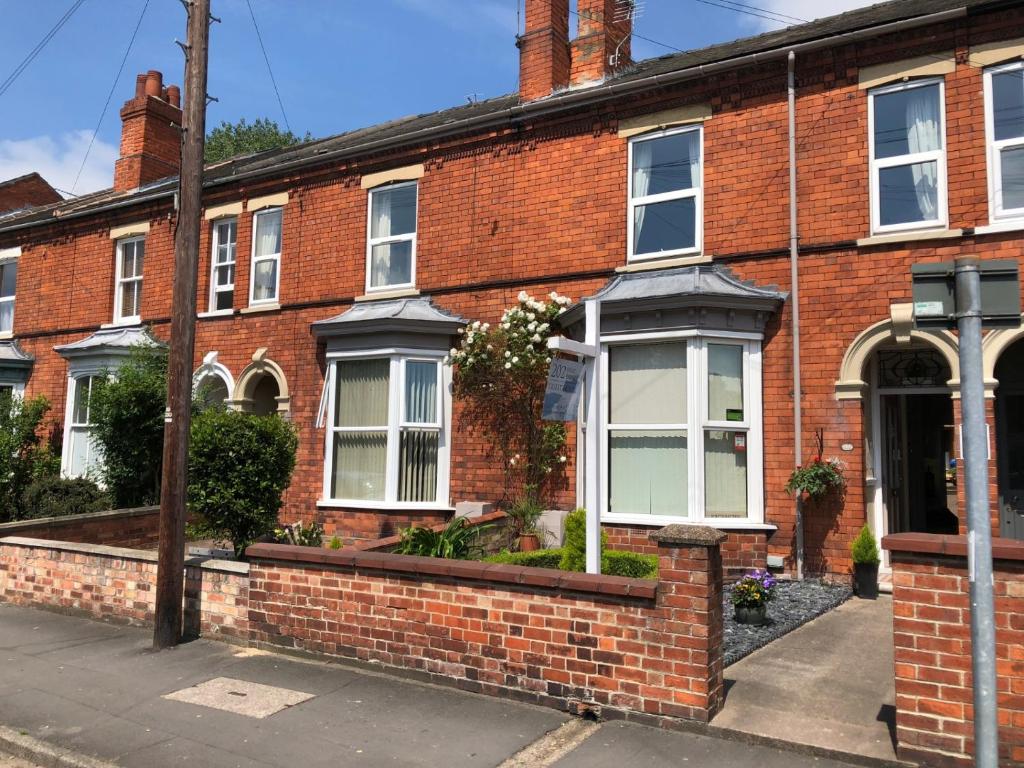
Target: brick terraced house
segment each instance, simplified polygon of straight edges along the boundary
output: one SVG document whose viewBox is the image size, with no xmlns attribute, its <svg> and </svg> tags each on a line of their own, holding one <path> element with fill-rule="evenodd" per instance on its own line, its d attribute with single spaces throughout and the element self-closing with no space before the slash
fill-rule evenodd
<svg viewBox="0 0 1024 768">
<path fill-rule="evenodd" d="M 963 255 L 1021 259 L 1024 218 L 1024 2 L 997 0 L 899 0 L 743 40 L 640 62 L 630 60 L 630 29 L 613 0 L 578 0 L 579 30 L 570 38 L 568 0 L 527 0 L 518 93 L 211 165 L 205 182 L 195 379 L 205 391 L 244 411 L 285 414 L 299 430 L 299 457 L 283 517 L 323 520 L 329 534 L 371 539 L 414 521 L 444 520 L 459 502 L 499 502 L 503 475 L 487 442 L 451 399 L 445 355 L 466 320 L 495 321 L 522 291 L 599 299 L 605 397 L 599 421 L 602 519 L 616 545 L 647 548 L 647 532 L 669 522 L 704 522 L 726 530 L 725 564 L 736 568 L 780 562 L 795 569 L 796 506 L 784 487 L 795 462 L 809 458 L 821 429 L 825 454 L 845 461 L 849 484 L 843 499 L 804 508 L 805 570 L 846 574 L 849 541 L 866 519 L 877 533 L 957 530 L 964 503 L 955 479 L 959 380 L 955 334 L 914 330 L 910 309 L 910 265 Z M 91 377 L 114 364 L 148 327 L 165 339 L 169 330 L 180 94 L 150 71 L 122 110 L 123 136 L 112 189 L 0 217 L 0 270 L 16 290 L 0 299 L 0 386 L 50 397 L 64 425 L 63 472 L 78 475 L 99 461 L 89 442 Z M 1024 330 L 997 330 L 984 340 L 993 462 L 993 524 L 1003 536 L 1024 538 Z M 585 468 L 570 459 L 556 502 L 565 510 L 582 502 Z M 565 334 L 582 339 L 586 301 L 564 315 Z M 794 456 L 794 386 L 799 379 L 803 457 Z M 794 299 L 799 298 L 800 364 L 794 371 Z M 796 197 L 790 195 L 790 150 L 795 157 Z"/>
</svg>

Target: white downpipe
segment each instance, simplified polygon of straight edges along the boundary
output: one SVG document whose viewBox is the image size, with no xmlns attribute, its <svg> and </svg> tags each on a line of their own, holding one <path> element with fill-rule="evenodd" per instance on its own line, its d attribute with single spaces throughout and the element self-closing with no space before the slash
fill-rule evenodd
<svg viewBox="0 0 1024 768">
<path fill-rule="evenodd" d="M 792 350 L 794 421 L 794 440 L 795 468 L 802 463 L 802 401 L 800 355 L 800 308 L 799 301 L 797 185 L 796 150 L 796 118 L 795 51 L 791 50 L 788 55 L 788 142 L 789 164 L 790 230 L 791 312 L 792 316 Z M 795 521 L 796 576 L 798 580 L 803 580 L 804 562 L 804 532 L 802 502 L 798 494 L 795 501 Z"/>
<path fill-rule="evenodd" d="M 600 311 L 600 300 L 585 301 L 585 343 L 596 353 L 586 359 L 586 418 L 584 430 L 585 448 L 586 572 L 599 575 L 601 571 L 600 535 L 601 531 L 601 502 L 600 495 L 601 483 L 600 472 L 602 464 L 601 452 L 602 419 L 601 398 Z"/>
</svg>

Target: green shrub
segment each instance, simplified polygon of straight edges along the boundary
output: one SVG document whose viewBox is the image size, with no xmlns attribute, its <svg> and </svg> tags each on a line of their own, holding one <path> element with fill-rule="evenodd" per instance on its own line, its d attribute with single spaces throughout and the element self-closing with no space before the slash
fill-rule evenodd
<svg viewBox="0 0 1024 768">
<path fill-rule="evenodd" d="M 110 497 L 91 480 L 84 478 L 73 479 L 56 476 L 50 476 L 35 480 L 25 489 L 22 500 L 23 508 L 22 519 L 33 519 L 81 514 L 108 510 L 112 508 Z"/>
<path fill-rule="evenodd" d="M 878 548 L 873 534 L 869 527 L 865 524 L 851 545 L 851 556 L 855 564 L 867 564 L 874 565 L 880 563 L 880 558 Z"/>
<path fill-rule="evenodd" d="M 34 480 L 56 475 L 59 470 L 59 455 L 55 462 L 50 448 L 42 443 L 39 432 L 43 420 L 50 407 L 49 402 L 43 396 L 28 400 L 3 393 L 0 397 L 0 522 L 21 519 L 33 510 L 23 507 L 24 492 Z"/>
<path fill-rule="evenodd" d="M 413 555 L 450 559 L 467 559 L 474 555 L 479 548 L 477 540 L 481 533 L 490 528 L 489 525 L 470 526 L 465 516 L 454 517 L 441 531 L 426 527 L 415 526 L 401 530 L 401 542 L 394 551 L 398 554 Z"/>
<path fill-rule="evenodd" d="M 484 558 L 486 562 L 554 569 L 558 569 L 563 555 L 563 549 L 544 549 L 527 552 L 504 552 Z"/>
<path fill-rule="evenodd" d="M 328 546 L 332 550 L 338 550 L 342 549 L 343 544 L 341 539 L 336 535 L 331 538 Z"/>
<path fill-rule="evenodd" d="M 318 521 L 305 526 L 300 520 L 295 523 L 276 528 L 273 533 L 275 542 L 299 546 L 314 547 L 322 547 L 324 532 L 323 526 Z"/>
<path fill-rule="evenodd" d="M 102 451 L 103 459 L 99 473 L 116 507 L 121 508 L 159 503 L 167 387 L 167 350 L 155 342 L 136 345 L 122 365 L 108 376 L 99 376 L 95 381 L 90 402 L 90 417 L 93 424 L 92 437 Z"/>
<path fill-rule="evenodd" d="M 241 555 L 250 543 L 273 530 L 282 501 L 282 494 L 289 484 L 295 463 L 297 436 L 292 426 L 277 415 L 256 416 L 228 410 L 210 409 L 196 415 L 192 420 L 189 465 L 188 506 L 202 528 L 231 540 L 237 555 Z"/>
<path fill-rule="evenodd" d="M 658 575 L 658 557 L 654 555 L 648 555 L 627 551 L 608 550 L 603 553 L 602 560 L 602 573 L 608 575 L 647 579 L 656 579 Z"/>
<path fill-rule="evenodd" d="M 584 509 L 580 508 L 575 510 L 567 515 L 565 521 L 565 534 L 562 559 L 560 565 L 561 570 L 570 571 L 584 571 L 586 567 L 586 514 Z M 602 555 L 607 547 L 608 539 L 607 531 L 601 531 L 601 547 Z"/>
</svg>

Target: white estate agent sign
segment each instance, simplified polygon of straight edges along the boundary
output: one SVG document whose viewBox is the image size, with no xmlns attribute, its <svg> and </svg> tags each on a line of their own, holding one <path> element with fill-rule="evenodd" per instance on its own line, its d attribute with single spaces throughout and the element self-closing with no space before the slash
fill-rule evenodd
<svg viewBox="0 0 1024 768">
<path fill-rule="evenodd" d="M 542 418 L 546 420 L 559 421 L 575 421 L 577 417 L 584 363 L 573 360 L 556 358 L 551 361 L 542 411 Z"/>
</svg>

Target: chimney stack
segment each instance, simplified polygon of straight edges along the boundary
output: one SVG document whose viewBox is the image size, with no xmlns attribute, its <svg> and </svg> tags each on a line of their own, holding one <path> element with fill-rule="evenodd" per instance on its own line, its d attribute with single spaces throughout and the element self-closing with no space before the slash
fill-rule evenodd
<svg viewBox="0 0 1024 768">
<path fill-rule="evenodd" d="M 548 96 L 554 91 L 569 86 L 570 54 L 568 37 L 569 23 L 569 0 L 526 0 L 524 34 L 517 39 L 517 46 L 520 50 L 520 98 L 527 101 Z"/>
<path fill-rule="evenodd" d="M 179 172 L 182 113 L 180 106 L 180 89 L 173 85 L 164 87 L 162 73 L 152 70 L 137 76 L 135 95 L 121 108 L 122 128 L 120 156 L 115 165 L 114 186 L 115 191 L 126 191 Z"/>
<path fill-rule="evenodd" d="M 630 40 L 632 32 L 631 0 L 578 0 L 578 26 L 577 37 L 572 41 L 570 86 L 577 86 L 600 82 L 614 74 L 616 70 L 631 62 Z"/>
</svg>

